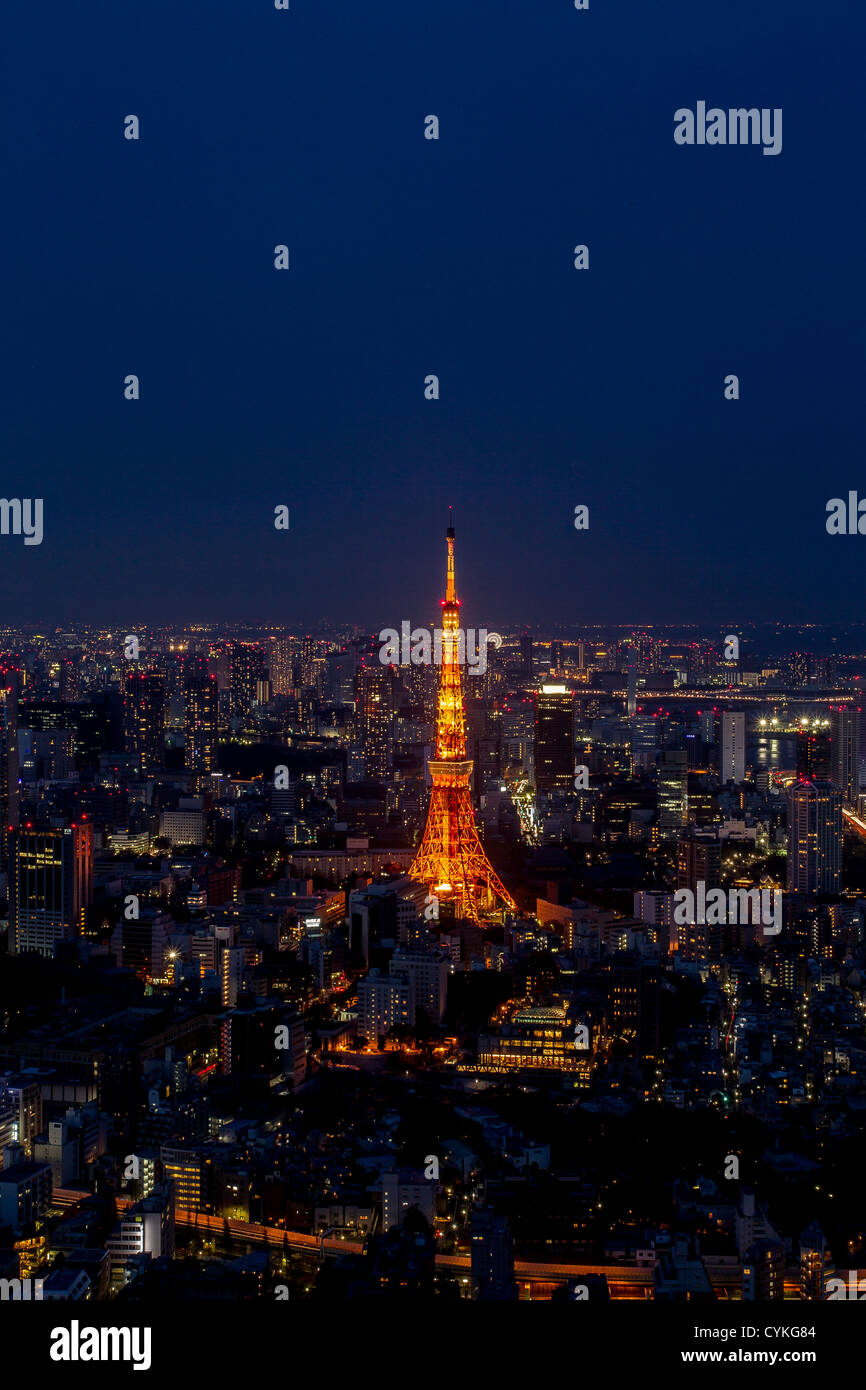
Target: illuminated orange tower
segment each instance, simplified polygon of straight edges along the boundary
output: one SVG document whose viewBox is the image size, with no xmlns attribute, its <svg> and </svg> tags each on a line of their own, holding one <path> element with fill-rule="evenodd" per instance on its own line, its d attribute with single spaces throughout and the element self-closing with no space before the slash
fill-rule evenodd
<svg viewBox="0 0 866 1390">
<path fill-rule="evenodd" d="M 447 531 L 447 572 L 446 595 L 442 603 L 442 651 L 437 713 L 436 757 L 428 762 L 432 780 L 431 798 L 423 838 L 409 873 L 437 896 L 455 904 L 457 916 L 477 921 L 480 909 L 489 909 L 497 899 L 513 910 L 516 906 L 491 866 L 478 837 L 471 800 L 470 783 L 473 761 L 466 758 L 465 722 L 460 668 L 461 647 L 466 648 L 460 629 L 460 601 L 456 598 L 454 562 L 454 528 L 450 524 Z"/>
</svg>

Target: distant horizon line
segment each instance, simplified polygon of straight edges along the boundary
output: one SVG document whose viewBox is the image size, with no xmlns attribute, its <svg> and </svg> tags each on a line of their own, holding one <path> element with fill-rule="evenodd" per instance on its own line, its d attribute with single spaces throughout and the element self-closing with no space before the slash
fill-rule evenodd
<svg viewBox="0 0 866 1390">
<path fill-rule="evenodd" d="M 0 624 L 0 634 L 26 630 L 49 635 L 81 628 L 104 630 L 132 630 L 136 627 L 179 632 L 207 631 L 215 628 L 230 629 L 306 629 L 310 632 L 314 627 L 355 629 L 375 636 L 382 622 L 366 625 L 355 620 L 340 620 L 321 617 L 312 622 L 308 620 L 236 619 L 145 620 L 137 622 L 118 620 L 80 619 L 70 622 L 24 620 Z M 829 630 L 842 631 L 866 628 L 866 620 L 853 620 L 849 622 L 786 622 L 772 619 L 754 620 L 732 624 L 724 621 L 701 623 L 690 621 L 620 621 L 584 620 L 569 622 L 559 620 L 550 624 L 500 621 L 500 625 L 525 635 L 534 630 L 547 631 L 561 629 L 569 631 L 615 629 L 628 631 L 686 629 L 706 632 L 724 629 L 742 631 L 772 628 L 779 631 L 818 631 Z"/>
</svg>

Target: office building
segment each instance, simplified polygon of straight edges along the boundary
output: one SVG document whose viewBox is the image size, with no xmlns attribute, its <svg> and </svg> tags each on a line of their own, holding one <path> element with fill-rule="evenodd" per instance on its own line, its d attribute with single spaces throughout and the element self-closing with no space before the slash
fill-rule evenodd
<svg viewBox="0 0 866 1390">
<path fill-rule="evenodd" d="M 719 751 L 720 761 L 720 779 L 723 784 L 729 781 L 739 784 L 745 780 L 746 733 L 745 723 L 746 717 L 744 712 L 723 711 L 721 722 L 721 738 Z"/>
<path fill-rule="evenodd" d="M 10 952 L 19 954 L 31 951 L 50 957 L 54 956 L 56 943 L 83 935 L 87 908 L 93 899 L 93 835 L 91 822 L 83 820 L 65 828 L 43 828 L 23 827 L 13 834 L 10 880 Z"/>
<path fill-rule="evenodd" d="M 842 844 L 842 793 L 834 783 L 816 780 L 811 782 L 797 781 L 787 789 L 787 888 L 790 893 L 805 894 L 838 894 L 841 890 Z"/>
<path fill-rule="evenodd" d="M 574 738 L 574 694 L 564 686 L 546 684 L 535 696 L 534 770 L 536 787 L 539 792 L 568 791 L 573 790 L 575 777 Z"/>
<path fill-rule="evenodd" d="M 294 1010 L 283 1003 L 266 999 L 228 1010 L 220 1021 L 219 1038 L 219 1059 L 222 1072 L 228 1076 L 290 1081 L 295 1089 L 304 1082 L 306 1069 L 306 1051 L 303 1020 Z"/>
<path fill-rule="evenodd" d="M 159 821 L 159 834 L 173 845 L 203 846 L 206 838 L 206 821 L 205 814 L 200 805 L 196 807 L 179 808 L 162 812 Z"/>
<path fill-rule="evenodd" d="M 687 796 L 688 778 L 687 753 L 683 750 L 664 750 L 659 759 L 657 781 L 658 831 L 661 838 L 677 838 L 687 821 L 688 800 Z"/>
<path fill-rule="evenodd" d="M 174 921 L 170 914 L 153 909 L 143 909 L 138 918 L 128 920 L 123 917 L 111 933 L 111 948 L 119 967 L 130 969 L 142 980 L 161 980 L 165 978 L 171 949 L 171 935 L 175 928 Z"/>
</svg>

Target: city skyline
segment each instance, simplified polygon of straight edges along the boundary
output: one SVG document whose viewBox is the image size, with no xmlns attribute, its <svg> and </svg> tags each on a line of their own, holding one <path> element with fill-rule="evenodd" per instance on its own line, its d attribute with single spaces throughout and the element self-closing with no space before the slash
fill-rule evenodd
<svg viewBox="0 0 866 1390">
<path fill-rule="evenodd" d="M 866 1050 L 866 718 L 860 705 L 861 659 L 848 643 L 823 656 L 789 643 L 801 630 L 773 625 L 782 654 L 767 664 L 733 633 L 682 640 L 646 628 L 572 640 L 477 632 L 488 659 L 474 668 L 455 576 L 455 527 L 448 525 L 440 656 L 409 623 L 344 645 L 326 636 L 188 631 L 3 636 L 0 741 L 0 864 L 0 1007 L 9 1040 L 0 1045 L 0 1256 L 7 1297 L 89 1301 L 170 1303 L 179 1287 L 231 1297 L 337 1303 L 376 1295 L 480 1300 L 681 1301 L 758 1305 L 846 1299 L 866 1251 L 853 1170 L 844 1157 L 854 1121 L 825 1136 L 822 1116 L 859 1093 L 858 1068 Z M 96 1201 L 104 1223 L 81 1258 L 67 1244 Z M 818 1166 L 847 1198 L 839 1207 L 811 1178 Z M 379 1132 L 394 1133 L 371 1174 L 364 1164 Z M 76 1104 L 56 1079 L 56 1065 L 76 1070 Z M 669 1136 L 645 1172 L 648 1135 Z M 576 1164 L 584 1174 L 576 1204 L 569 1193 Z M 531 1171 L 534 1198 L 515 1201 Z"/>
<path fill-rule="evenodd" d="M 0 1295 L 17 1384 L 45 1362 L 122 1362 L 181 1386 L 205 1375 L 256 1385 L 303 1332 L 325 1370 L 384 1348 L 413 1367 L 426 1332 L 471 1321 L 478 1364 L 512 1341 L 521 1302 L 561 1312 L 564 1354 L 596 1354 L 602 1378 L 705 1362 L 810 1363 L 826 1379 L 855 1342 L 824 1303 L 866 1298 L 866 623 L 859 594 L 866 529 L 860 74 L 866 18 L 846 0 L 666 0 L 443 0 L 432 6 L 293 0 L 46 4 L 4 16 L 0 121 L 7 137 L 0 567 Z M 547 1368 L 535 1349 L 510 1377 Z"/>
</svg>

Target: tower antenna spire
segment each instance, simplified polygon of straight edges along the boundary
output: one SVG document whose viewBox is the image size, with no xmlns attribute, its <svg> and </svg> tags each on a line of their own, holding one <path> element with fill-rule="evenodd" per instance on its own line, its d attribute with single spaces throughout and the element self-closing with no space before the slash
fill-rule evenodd
<svg viewBox="0 0 866 1390">
<path fill-rule="evenodd" d="M 456 604 L 456 593 L 454 559 L 454 544 L 455 534 L 453 526 L 453 510 L 449 505 L 449 525 L 446 532 L 447 540 L 447 558 L 446 591 L 445 602 L 451 604 Z"/>
</svg>

